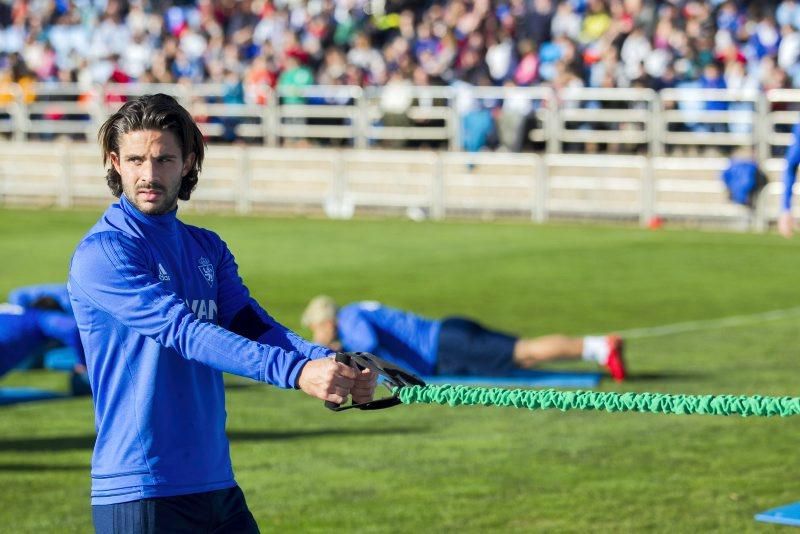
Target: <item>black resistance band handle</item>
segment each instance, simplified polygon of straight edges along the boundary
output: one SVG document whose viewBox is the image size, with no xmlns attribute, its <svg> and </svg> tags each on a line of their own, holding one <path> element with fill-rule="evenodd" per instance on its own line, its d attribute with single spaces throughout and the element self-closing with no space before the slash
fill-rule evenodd
<svg viewBox="0 0 800 534">
<path fill-rule="evenodd" d="M 348 354 L 340 352 L 336 354 L 335 359 L 336 362 L 344 363 L 346 365 L 350 366 L 351 362 L 351 358 Z M 325 401 L 325 407 L 331 410 L 336 411 L 340 406 L 340 405 L 331 401 Z"/>
</svg>

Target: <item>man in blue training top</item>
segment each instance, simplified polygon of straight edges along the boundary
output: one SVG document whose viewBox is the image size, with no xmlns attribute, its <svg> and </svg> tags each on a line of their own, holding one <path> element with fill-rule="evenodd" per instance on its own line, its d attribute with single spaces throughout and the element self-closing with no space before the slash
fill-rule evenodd
<svg viewBox="0 0 800 534">
<path fill-rule="evenodd" d="M 14 303 L 0 304 L 0 377 L 25 360 L 57 345 L 63 345 L 70 348 L 75 352 L 78 361 L 74 367 L 70 380 L 71 392 L 75 395 L 89 395 L 85 368 L 83 364 L 84 358 L 77 325 L 71 313 L 65 312 L 58 301 L 51 296 L 41 295 L 33 300 L 25 300 L 25 306 Z"/>
<path fill-rule="evenodd" d="M 204 532 L 258 532 L 258 528 L 235 481 L 225 431 L 226 412 L 222 371 L 289 388 L 297 388 L 314 397 L 340 404 L 350 395 L 356 403 L 370 400 L 375 392 L 376 374 L 357 370 L 334 360 L 329 349 L 308 343 L 273 319 L 252 297 L 240 278 L 234 258 L 224 242 L 211 231 L 182 223 L 176 216 L 178 198 L 187 201 L 198 180 L 204 157 L 203 136 L 187 111 L 171 97 L 159 93 L 129 101 L 103 124 L 99 133 L 104 163 L 111 163 L 105 180 L 119 202 L 110 206 L 77 247 L 72 259 L 68 286 L 87 361 L 94 400 L 97 437 L 92 460 L 92 510 L 95 529 L 99 533 Z"/>
<path fill-rule="evenodd" d="M 800 164 L 800 124 L 793 126 L 792 135 L 792 141 L 788 148 L 785 156 L 786 164 L 783 177 L 784 189 L 781 207 L 781 213 L 778 220 L 778 229 L 780 234 L 787 238 L 792 237 L 794 229 L 794 220 L 791 210 L 793 187 L 796 180 L 797 169 Z"/>
<path fill-rule="evenodd" d="M 469 375 L 498 376 L 520 369 L 528 369 L 544 362 L 560 359 L 584 359 L 606 367 L 617 382 L 625 379 L 622 339 L 617 336 L 588 336 L 581 338 L 553 335 L 527 339 L 487 329 L 473 320 L 457 317 L 433 320 L 371 301 L 355 302 L 339 308 L 330 296 L 317 296 L 309 303 L 301 318 L 302 324 L 311 330 L 314 342 L 339 350 L 369 352 L 401 367 L 423 376 L 444 375 Z"/>
</svg>

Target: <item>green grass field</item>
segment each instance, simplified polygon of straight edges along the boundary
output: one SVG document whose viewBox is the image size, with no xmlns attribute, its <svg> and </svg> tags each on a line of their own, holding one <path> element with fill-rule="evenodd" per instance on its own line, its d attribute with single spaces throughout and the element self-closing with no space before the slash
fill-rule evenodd
<svg viewBox="0 0 800 534">
<path fill-rule="evenodd" d="M 774 530 L 752 518 L 763 509 L 800 500 L 796 445 L 800 436 L 800 420 L 542 411 L 471 407 L 403 406 L 384 411 L 332 413 L 302 394 L 231 378 L 228 394 L 229 436 L 238 480 L 263 531 L 330 532 L 481 532 L 582 531 L 741 532 Z M 584 334 L 748 314 L 799 306 L 797 269 L 800 264 L 800 243 L 771 236 L 670 230 L 654 232 L 629 227 L 466 222 L 418 223 L 397 220 L 353 221 L 225 217 L 190 214 L 184 220 L 218 230 L 236 256 L 243 277 L 258 300 L 288 326 L 299 329 L 299 315 L 308 298 L 323 291 L 341 300 L 374 299 L 436 317 L 455 313 L 471 315 L 488 324 L 529 335 L 557 332 Z M 89 532 L 89 474 L 94 420 L 88 398 L 0 407 L 0 532 Z M 797 380 L 800 375 L 799 315 L 782 319 L 631 340 L 628 345 L 631 380 L 620 385 L 604 380 L 601 390 L 688 393 L 798 395 Z M 64 280 L 72 249 L 100 211 L 0 210 L 0 296 L 18 285 Z M 65 374 L 34 371 L 6 375 L 0 386 L 29 385 L 65 390 Z"/>
</svg>

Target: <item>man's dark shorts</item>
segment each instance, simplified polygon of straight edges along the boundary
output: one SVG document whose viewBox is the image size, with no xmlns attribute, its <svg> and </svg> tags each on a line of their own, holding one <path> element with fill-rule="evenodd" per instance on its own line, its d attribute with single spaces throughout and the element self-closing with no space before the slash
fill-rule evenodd
<svg viewBox="0 0 800 534">
<path fill-rule="evenodd" d="M 507 374 L 516 369 L 513 359 L 514 348 L 518 338 L 501 332 L 489 330 L 471 319 L 451 317 L 443 320 L 439 336 L 437 375 L 467 375 L 494 376 Z"/>
<path fill-rule="evenodd" d="M 257 534 L 259 529 L 247 506 L 241 489 L 237 486 L 228 489 L 170 497 L 152 498 L 117 504 L 92 506 L 92 513 L 95 530 L 98 534 L 108 534 L 213 533 L 217 534 L 230 533 Z"/>
</svg>

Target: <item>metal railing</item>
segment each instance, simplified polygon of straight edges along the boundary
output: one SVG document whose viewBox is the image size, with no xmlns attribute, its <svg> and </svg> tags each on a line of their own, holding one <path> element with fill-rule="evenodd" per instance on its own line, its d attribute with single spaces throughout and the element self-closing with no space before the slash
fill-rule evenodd
<svg viewBox="0 0 800 534">
<path fill-rule="evenodd" d="M 620 146 L 627 146 L 627 152 L 640 152 L 643 147 L 650 153 L 654 152 L 653 144 L 656 139 L 654 130 L 658 123 L 655 119 L 658 115 L 658 97 L 655 91 L 648 89 L 575 88 L 568 88 L 558 94 L 557 112 L 558 128 L 553 138 L 557 144 L 554 151 L 563 153 L 571 145 L 583 146 L 587 143 Z"/>
<path fill-rule="evenodd" d="M 791 130 L 800 117 L 800 90 L 734 91 L 708 89 L 666 89 L 658 93 L 648 89 L 615 89 L 569 88 L 557 93 L 542 87 L 477 87 L 462 85 L 453 87 L 383 86 L 364 89 L 353 86 L 318 86 L 273 89 L 269 87 L 247 88 L 245 102 L 232 103 L 224 84 L 114 84 L 86 87 L 76 84 L 39 83 L 25 89 L 15 84 L 0 85 L 0 139 L 47 140 L 65 136 L 77 140 L 93 139 L 101 122 L 132 96 L 163 91 L 176 97 L 193 115 L 211 142 L 239 141 L 275 147 L 299 141 L 324 146 L 403 148 L 426 147 L 456 151 L 464 147 L 465 116 L 477 110 L 489 111 L 498 143 L 504 151 L 548 153 L 575 152 L 598 152 L 660 156 L 688 151 L 714 153 L 745 148 L 761 160 L 782 155 Z"/>
<path fill-rule="evenodd" d="M 765 120 L 765 100 L 762 93 L 755 91 L 731 91 L 719 89 L 687 89 L 664 89 L 659 95 L 661 112 L 659 133 L 662 149 L 678 146 L 723 147 L 745 147 L 753 149 L 758 145 L 759 124 Z"/>
</svg>

